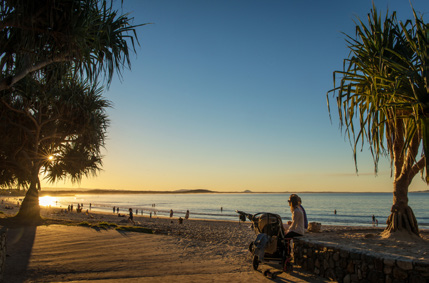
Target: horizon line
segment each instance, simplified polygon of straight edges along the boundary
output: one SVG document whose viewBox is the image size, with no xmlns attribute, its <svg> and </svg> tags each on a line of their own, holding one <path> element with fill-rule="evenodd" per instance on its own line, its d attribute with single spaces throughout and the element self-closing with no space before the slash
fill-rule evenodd
<svg viewBox="0 0 429 283">
<path fill-rule="evenodd" d="M 130 194 L 153 193 L 153 194 L 160 193 L 210 193 L 229 194 L 233 193 L 248 194 L 274 194 L 303 193 L 366 193 L 391 193 L 393 192 L 377 191 L 313 191 L 278 191 L 280 192 L 272 191 L 253 191 L 249 190 L 239 191 L 217 191 L 205 189 L 194 189 L 164 190 L 135 190 L 113 189 L 81 189 L 64 188 L 60 189 L 45 189 L 38 192 L 42 194 L 49 193 L 126 193 Z M 429 193 L 429 190 L 420 190 L 418 191 L 410 191 L 407 193 Z"/>
</svg>

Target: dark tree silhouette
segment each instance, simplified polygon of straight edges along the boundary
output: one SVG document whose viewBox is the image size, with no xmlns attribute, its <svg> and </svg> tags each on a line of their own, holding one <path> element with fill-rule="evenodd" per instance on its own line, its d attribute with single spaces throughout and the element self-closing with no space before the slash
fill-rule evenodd
<svg viewBox="0 0 429 283">
<path fill-rule="evenodd" d="M 53 182 L 68 177 L 75 182 L 79 182 L 84 176 L 95 175 L 102 167 L 102 157 L 100 151 L 103 146 L 109 122 L 105 110 L 110 106 L 110 102 L 102 98 L 102 89 L 85 81 L 65 77 L 42 83 L 28 75 L 14 86 L 14 90 L 7 95 L 3 95 L 0 106 L 0 131 L 14 128 L 7 134 L 8 138 L 0 140 L 0 154 L 2 161 L 0 169 L 5 173 L 0 176 L 0 185 L 7 186 L 13 183 L 27 186 L 28 190 L 16 218 L 19 222 L 36 223 L 40 220 L 40 210 L 38 200 L 38 192 L 40 188 L 39 175 L 43 174 L 48 180 Z"/>
</svg>

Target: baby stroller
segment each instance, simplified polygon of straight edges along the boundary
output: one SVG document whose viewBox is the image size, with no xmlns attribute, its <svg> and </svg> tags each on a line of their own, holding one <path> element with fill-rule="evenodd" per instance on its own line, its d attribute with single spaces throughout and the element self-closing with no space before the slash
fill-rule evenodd
<svg viewBox="0 0 429 283">
<path fill-rule="evenodd" d="M 236 211 L 239 215 L 239 220 L 245 222 L 247 217 L 252 223 L 252 227 L 257 237 L 249 246 L 249 251 L 252 253 L 253 259 L 252 263 L 254 270 L 257 270 L 260 264 L 266 263 L 269 265 L 275 264 L 279 265 L 282 272 L 277 273 L 287 272 L 289 273 L 293 271 L 293 266 L 291 262 L 291 255 L 290 242 L 291 238 L 285 238 L 285 236 L 282 221 L 280 216 L 276 214 L 263 212 L 252 215 L 241 211 Z M 271 271 L 267 270 L 263 274 L 265 275 Z M 272 274 L 272 277 L 275 278 L 276 274 Z"/>
</svg>

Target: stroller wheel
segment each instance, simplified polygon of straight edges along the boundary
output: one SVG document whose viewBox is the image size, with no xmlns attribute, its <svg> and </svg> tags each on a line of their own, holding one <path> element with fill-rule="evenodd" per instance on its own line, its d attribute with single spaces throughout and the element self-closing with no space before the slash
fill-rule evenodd
<svg viewBox="0 0 429 283">
<path fill-rule="evenodd" d="M 254 244 L 252 241 L 249 245 L 249 250 L 252 254 L 254 251 Z"/>
<path fill-rule="evenodd" d="M 292 273 L 293 271 L 293 264 L 289 261 L 288 261 L 285 266 L 284 272 L 285 271 L 287 273 Z"/>
<path fill-rule="evenodd" d="M 252 265 L 254 270 L 257 270 L 259 266 L 259 260 L 257 255 L 256 254 L 253 258 L 253 262 Z"/>
<path fill-rule="evenodd" d="M 273 272 L 272 273 L 269 269 L 263 272 L 264 276 L 272 279 L 276 279 L 277 277 L 277 273 Z"/>
<path fill-rule="evenodd" d="M 271 275 L 271 273 L 269 269 L 267 270 L 266 270 L 263 272 L 264 276 L 269 277 L 267 276 Z"/>
<path fill-rule="evenodd" d="M 277 274 L 276 273 L 272 273 L 271 275 L 271 279 L 276 279 L 277 278 Z"/>
</svg>

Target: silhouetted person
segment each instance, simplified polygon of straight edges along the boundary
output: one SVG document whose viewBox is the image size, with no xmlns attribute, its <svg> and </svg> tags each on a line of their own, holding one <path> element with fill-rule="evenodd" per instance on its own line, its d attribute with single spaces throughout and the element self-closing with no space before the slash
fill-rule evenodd
<svg viewBox="0 0 429 283">
<path fill-rule="evenodd" d="M 133 219 L 133 212 L 132 208 L 129 208 L 129 216 L 128 221 L 133 223 L 134 226 L 135 224 L 135 223 Z"/>
</svg>

